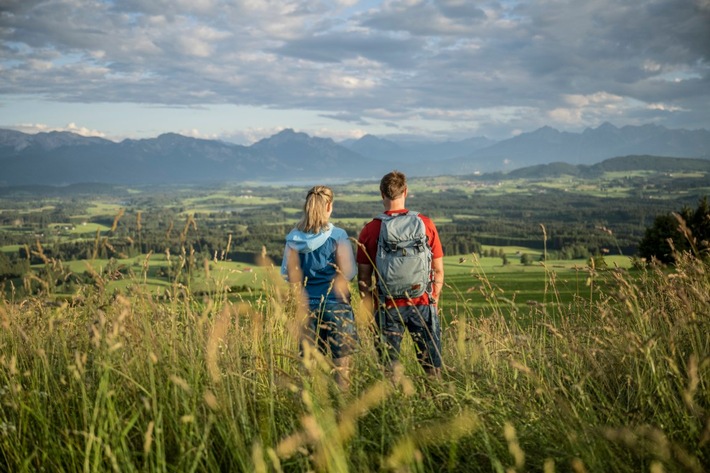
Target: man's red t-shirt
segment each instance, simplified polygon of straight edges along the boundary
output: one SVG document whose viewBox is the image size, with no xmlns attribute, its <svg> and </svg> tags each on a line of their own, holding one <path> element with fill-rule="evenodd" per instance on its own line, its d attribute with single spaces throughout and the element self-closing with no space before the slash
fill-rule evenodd
<svg viewBox="0 0 710 473">
<path fill-rule="evenodd" d="M 365 225 L 360 234 L 358 240 L 361 245 L 358 245 L 356 260 L 358 264 L 365 264 L 374 266 L 377 250 L 377 245 L 382 221 L 378 219 L 374 219 Z M 432 251 L 432 259 L 442 258 L 444 255 L 438 232 L 433 222 L 426 216 L 419 214 L 419 216 L 424 222 L 429 245 Z M 428 293 L 426 293 L 419 297 L 410 299 L 399 299 L 395 301 L 396 306 L 417 305 L 428 305 L 430 302 Z M 394 215 L 408 212 L 407 208 L 391 211 L 386 211 L 385 214 L 390 215 Z M 388 307 L 392 300 L 388 300 Z"/>
</svg>

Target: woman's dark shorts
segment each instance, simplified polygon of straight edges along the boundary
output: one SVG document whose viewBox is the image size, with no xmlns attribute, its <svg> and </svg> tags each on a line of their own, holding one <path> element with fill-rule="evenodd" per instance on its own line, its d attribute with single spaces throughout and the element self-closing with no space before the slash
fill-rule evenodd
<svg viewBox="0 0 710 473">
<path fill-rule="evenodd" d="M 358 339 L 353 310 L 350 304 L 344 303 L 332 303 L 323 305 L 311 303 L 310 312 L 305 324 L 303 339 L 318 347 L 321 352 L 326 354 L 329 352 L 334 359 L 340 358 L 350 355 L 355 349 Z"/>
</svg>

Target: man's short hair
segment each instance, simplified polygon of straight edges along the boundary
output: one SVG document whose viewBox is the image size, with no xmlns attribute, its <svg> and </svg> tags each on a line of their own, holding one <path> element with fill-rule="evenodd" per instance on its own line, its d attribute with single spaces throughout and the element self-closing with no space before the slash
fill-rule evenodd
<svg viewBox="0 0 710 473">
<path fill-rule="evenodd" d="M 395 170 L 382 177 L 380 184 L 380 191 L 383 196 L 391 200 L 401 197 L 407 188 L 406 176 L 401 172 Z"/>
</svg>

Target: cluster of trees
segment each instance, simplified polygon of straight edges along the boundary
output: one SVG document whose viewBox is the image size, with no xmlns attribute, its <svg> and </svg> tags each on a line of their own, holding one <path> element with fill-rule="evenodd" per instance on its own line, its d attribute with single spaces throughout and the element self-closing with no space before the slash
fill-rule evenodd
<svg viewBox="0 0 710 473">
<path fill-rule="evenodd" d="M 654 217 L 669 210 L 669 202 L 655 199 L 633 198 L 623 199 L 576 194 L 554 189 L 547 189 L 534 196 L 514 194 L 493 195 L 448 191 L 430 194 L 419 192 L 410 204 L 413 208 L 422 209 L 432 217 L 451 217 L 459 232 L 470 234 L 479 244 L 493 246 L 522 246 L 540 250 L 546 248 L 561 258 L 574 258 L 603 253 L 633 255 L 647 225 L 651 223 Z M 449 230 L 448 225 L 443 225 L 441 230 Z"/>
<path fill-rule="evenodd" d="M 3 252 L 0 252 L 0 282 L 11 279 L 21 278 L 28 270 L 29 272 L 30 265 L 28 260 L 21 258 L 16 254 L 7 254 Z"/>
<path fill-rule="evenodd" d="M 674 212 L 658 215 L 647 229 L 639 244 L 638 251 L 638 256 L 648 261 L 656 261 L 667 264 L 674 263 L 677 253 L 691 252 L 697 256 L 704 257 L 710 256 L 710 206 L 707 196 L 700 200 L 697 208 L 693 209 L 686 206 L 678 212 Z"/>
</svg>

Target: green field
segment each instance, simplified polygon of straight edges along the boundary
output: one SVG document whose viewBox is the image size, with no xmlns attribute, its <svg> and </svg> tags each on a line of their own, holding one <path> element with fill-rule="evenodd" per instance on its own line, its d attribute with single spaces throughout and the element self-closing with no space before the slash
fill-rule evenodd
<svg viewBox="0 0 710 473">
<path fill-rule="evenodd" d="M 4 471 L 234 471 L 239 472 L 428 471 L 515 472 L 531 471 L 702 472 L 710 468 L 710 454 L 706 447 L 710 401 L 710 295 L 708 263 L 686 257 L 671 272 L 653 271 L 621 276 L 617 290 L 575 300 L 549 311 L 536 304 L 519 307 L 499 285 L 511 282 L 525 299 L 550 275 L 550 268 L 502 266 L 489 257 L 475 263 L 446 257 L 451 282 L 475 278 L 474 298 L 490 289 L 487 312 L 469 300 L 444 301 L 443 372 L 440 380 L 423 375 L 408 337 L 402 345 L 402 372 L 388 373 L 378 359 L 368 315 L 355 306 L 360 339 L 354 359 L 351 389 L 342 393 L 333 382 L 333 363 L 314 350 L 297 351 L 299 316 L 283 283 L 262 267 L 263 280 L 239 264 L 215 262 L 206 281 L 239 281 L 263 288 L 253 299 L 233 298 L 228 286 L 216 284 L 209 294 L 192 294 L 180 284 L 163 285 L 154 293 L 134 277 L 113 281 L 130 291 L 121 295 L 103 285 L 114 272 L 105 272 L 92 284 L 79 287 L 73 298 L 57 303 L 42 295 L 0 300 L 0 468 Z M 156 255 L 148 260 L 91 261 L 93 272 L 123 264 L 152 271 L 168 263 Z M 563 263 L 553 271 L 587 273 Z M 86 264 L 70 264 L 71 271 L 82 271 Z"/>
<path fill-rule="evenodd" d="M 486 316 L 503 305 L 522 310 L 530 306 L 555 312 L 581 298 L 593 302 L 599 299 L 601 291 L 608 282 L 610 267 L 628 271 L 631 266 L 630 258 L 622 256 L 609 256 L 604 259 L 609 269 L 592 271 L 588 260 L 535 261 L 527 266 L 519 263 L 520 254 L 526 253 L 536 260 L 540 255 L 534 250 L 518 246 L 495 248 L 506 252 L 510 263 L 504 266 L 500 257 L 479 257 L 475 255 L 445 256 L 445 286 L 440 303 L 443 315 L 448 318 L 463 305 L 472 317 Z M 280 283 L 279 268 L 280 260 L 271 262 L 266 266 L 212 259 L 195 261 L 193 270 L 188 270 L 179 256 L 172 255 L 169 260 L 165 254 L 136 257 L 71 261 L 61 264 L 61 269 L 54 272 L 66 279 L 72 274 L 88 274 L 95 278 L 100 275 L 106 290 L 130 295 L 133 290 L 140 289 L 142 293 L 160 295 L 177 285 L 196 293 L 215 294 L 228 290 L 231 300 L 253 300 L 261 296 L 269 285 Z M 63 298 L 72 297 L 73 293 L 57 288 L 56 295 Z M 356 285 L 354 280 L 350 288 L 355 294 Z M 36 265 L 37 270 L 46 265 Z"/>
<path fill-rule="evenodd" d="M 443 365 L 441 378 L 427 377 L 418 362 L 412 338 L 404 336 L 400 369 L 389 370 L 378 354 L 373 318 L 350 283 L 359 339 L 353 358 L 350 389 L 342 392 L 334 380 L 337 367 L 329 356 L 299 345 L 302 316 L 296 295 L 278 272 L 285 235 L 300 216 L 305 187 L 228 184 L 212 187 L 112 188 L 98 195 L 0 198 L 0 380 L 0 471 L 169 472 L 223 471 L 246 472 L 574 472 L 702 472 L 710 470 L 710 272 L 707 260 L 682 253 L 674 266 L 637 267 L 629 256 L 654 216 L 697 203 L 698 189 L 708 188 L 704 174 L 616 173 L 589 180 L 576 178 L 495 180 L 449 177 L 411 181 L 411 207 L 435 219 L 445 250 L 445 285 L 440 302 Z M 380 209 L 377 181 L 338 185 L 332 219 L 352 236 Z"/>
</svg>

